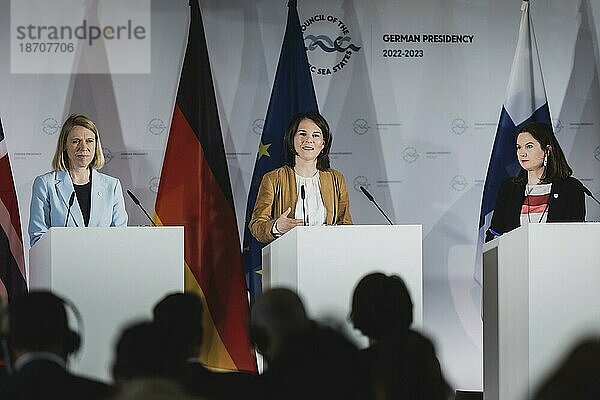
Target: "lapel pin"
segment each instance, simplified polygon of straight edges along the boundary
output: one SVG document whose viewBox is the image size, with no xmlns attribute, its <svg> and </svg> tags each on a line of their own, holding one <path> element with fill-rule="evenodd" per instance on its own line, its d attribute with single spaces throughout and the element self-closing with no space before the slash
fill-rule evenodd
<svg viewBox="0 0 600 400">
<path fill-rule="evenodd" d="M 559 197 L 559 194 L 558 193 L 554 193 L 553 197 L 555 198 L 555 199 Z"/>
</svg>

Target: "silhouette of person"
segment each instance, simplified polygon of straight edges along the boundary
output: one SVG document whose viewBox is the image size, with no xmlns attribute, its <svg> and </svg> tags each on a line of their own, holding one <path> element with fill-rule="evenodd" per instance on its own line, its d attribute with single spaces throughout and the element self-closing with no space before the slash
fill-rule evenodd
<svg viewBox="0 0 600 400">
<path fill-rule="evenodd" d="M 358 350 L 347 338 L 330 328 L 321 326 L 307 317 L 302 301 L 294 291 L 282 287 L 267 290 L 258 296 L 252 310 L 250 329 L 251 336 L 259 352 L 264 356 L 267 366 L 262 376 L 266 387 L 266 399 L 366 399 L 366 382 L 359 374 L 359 369 L 357 364 Z"/>
<path fill-rule="evenodd" d="M 66 368 L 68 357 L 79 349 L 81 340 L 78 334 L 69 328 L 64 300 L 49 292 L 43 291 L 33 291 L 13 298 L 9 306 L 9 315 L 8 348 L 13 360 L 12 372 L 0 382 L 0 398 L 21 400 L 47 398 L 52 399 L 102 399 L 110 395 L 111 387 L 103 383 L 72 374 Z"/>
<path fill-rule="evenodd" d="M 182 379 L 186 389 L 190 394 L 215 399 L 238 399 L 260 391 L 258 376 L 253 374 L 240 372 L 218 372 L 210 370 L 200 363 L 199 359 L 203 336 L 203 307 L 201 299 L 197 295 L 189 293 L 173 293 L 167 295 L 156 304 L 153 310 L 154 322 L 168 329 L 171 341 L 178 344 L 183 350 L 186 360 L 183 369 Z"/>
<path fill-rule="evenodd" d="M 351 313 L 350 317 L 354 327 L 368 337 L 370 346 L 361 351 L 361 363 L 371 380 L 371 390 L 375 397 L 382 400 L 393 399 L 423 400 L 446 399 L 452 394 L 443 376 L 433 345 L 426 337 L 410 328 L 413 321 L 413 303 L 404 281 L 398 276 L 388 276 L 382 273 L 372 273 L 364 276 L 358 283 L 353 292 Z"/>
</svg>

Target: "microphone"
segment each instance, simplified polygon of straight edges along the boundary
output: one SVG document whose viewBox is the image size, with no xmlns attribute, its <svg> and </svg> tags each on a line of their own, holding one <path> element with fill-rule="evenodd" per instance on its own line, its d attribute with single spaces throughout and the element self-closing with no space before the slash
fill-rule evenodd
<svg viewBox="0 0 600 400">
<path fill-rule="evenodd" d="M 127 189 L 127 192 L 130 197 L 136 205 L 140 207 L 140 208 L 151 222 L 153 226 L 157 226 L 141 204 L 139 200 L 136 197 L 131 191 Z"/>
<path fill-rule="evenodd" d="M 305 198 L 306 197 L 305 193 L 305 189 L 304 185 L 301 185 L 300 189 L 301 193 L 302 204 L 303 210 L 303 223 L 306 227 L 308 224 L 308 216 L 306 215 Z"/>
<path fill-rule="evenodd" d="M 584 193 L 590 197 L 597 203 L 600 205 L 600 201 L 597 199 L 596 198 L 588 188 L 581 182 L 580 183 L 581 187 Z"/>
<path fill-rule="evenodd" d="M 364 186 L 360 186 L 360 189 L 362 192 L 368 199 L 370 201 L 374 204 L 385 218 L 386 218 L 390 225 L 394 225 L 392 221 L 390 219 L 380 207 L 377 203 L 374 198 L 367 190 Z"/>
<path fill-rule="evenodd" d="M 68 204 L 68 210 L 65 222 L 64 227 L 67 227 L 69 217 L 71 214 L 71 208 L 74 202 L 75 196 L 75 191 L 73 191 L 69 199 Z M 74 222 L 77 228 L 78 226 L 75 220 L 74 221 Z"/>
</svg>

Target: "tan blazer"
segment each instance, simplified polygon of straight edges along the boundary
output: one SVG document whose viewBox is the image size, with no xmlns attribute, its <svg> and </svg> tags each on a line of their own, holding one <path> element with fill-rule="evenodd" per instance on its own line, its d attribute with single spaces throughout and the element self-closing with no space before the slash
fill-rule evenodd
<svg viewBox="0 0 600 400">
<path fill-rule="evenodd" d="M 250 231 L 259 242 L 269 243 L 275 239 L 272 233 L 274 222 L 289 206 L 291 209 L 290 216 L 295 215 L 295 208 L 297 201 L 297 192 L 295 174 L 292 168 L 288 166 L 283 166 L 264 175 L 260 186 L 249 226 Z M 333 169 L 329 169 L 325 171 L 319 171 L 320 186 L 322 199 L 326 210 L 326 225 L 353 224 L 349 209 L 349 197 L 344 177 L 340 172 Z"/>
</svg>

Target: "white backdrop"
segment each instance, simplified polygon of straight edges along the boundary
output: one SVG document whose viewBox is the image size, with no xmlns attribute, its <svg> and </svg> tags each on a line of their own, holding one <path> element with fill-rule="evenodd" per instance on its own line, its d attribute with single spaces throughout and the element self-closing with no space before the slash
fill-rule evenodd
<svg viewBox="0 0 600 400">
<path fill-rule="evenodd" d="M 472 278 L 482 186 L 515 48 L 520 14 L 520 0 L 406 0 L 402 1 L 300 0 L 298 8 L 307 46 L 316 48 L 308 52 L 319 106 L 334 130 L 333 166 L 344 173 L 350 190 L 352 219 L 358 224 L 382 224 L 387 222 L 356 188 L 365 185 L 395 222 L 423 224 L 424 290 L 424 325 L 436 343 L 445 373 L 455 388 L 482 388 L 480 292 Z M 109 161 L 104 171 L 121 178 L 124 189 L 131 189 L 150 211 L 153 207 L 184 48 L 187 25 L 187 0 L 151 0 L 151 74 L 45 74 L 27 75 L 10 73 L 10 1 L 0 0 L 0 110 L 17 186 L 23 228 L 26 232 L 31 184 L 35 176 L 49 169 L 60 125 L 69 112 L 85 112 L 98 122 Z M 247 193 L 284 31 L 287 10 L 285 0 L 200 0 L 204 20 L 240 231 L 243 225 Z M 576 174 L 598 197 L 600 193 L 600 102 L 598 29 L 600 25 L 600 0 L 533 0 L 531 8 L 551 112 L 557 135 Z M 430 35 L 467 35 L 464 43 L 423 42 Z M 126 198 L 131 225 L 146 224 L 144 215 Z M 338 46 L 348 51 L 324 52 L 314 40 L 324 45 L 339 36 L 347 38 Z M 417 36 L 421 42 L 385 42 L 384 34 Z M 599 220 L 600 207 L 588 200 L 588 220 Z"/>
</svg>

